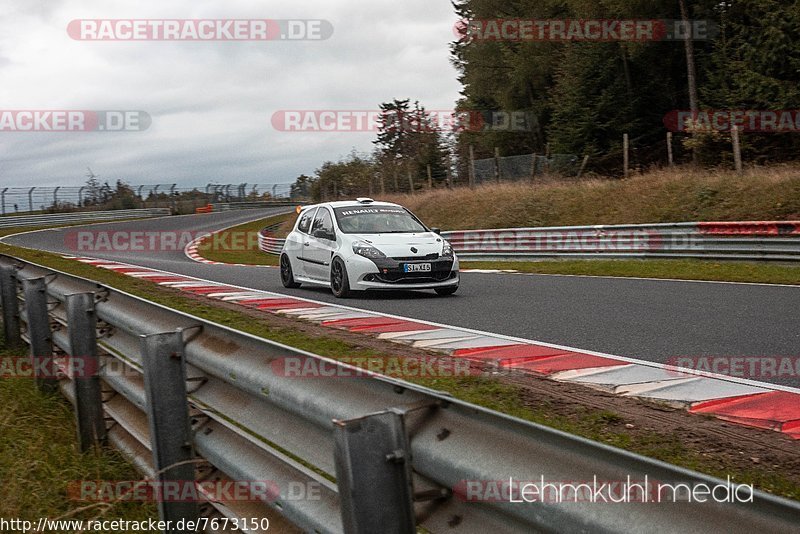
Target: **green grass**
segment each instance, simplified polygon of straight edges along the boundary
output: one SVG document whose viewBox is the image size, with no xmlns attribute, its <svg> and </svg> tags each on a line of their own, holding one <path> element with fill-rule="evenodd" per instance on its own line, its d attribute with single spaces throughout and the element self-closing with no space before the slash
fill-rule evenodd
<svg viewBox="0 0 800 534">
<path fill-rule="evenodd" d="M 225 263 L 238 263 L 250 265 L 257 265 L 278 266 L 278 256 L 265 253 L 258 249 L 257 234 L 267 226 L 295 219 L 295 213 L 274 216 L 246 223 L 227 229 L 201 241 L 198 247 L 198 252 L 204 259 Z"/>
<path fill-rule="evenodd" d="M 103 448 L 85 453 L 80 452 L 77 445 L 75 422 L 71 405 L 59 394 L 45 394 L 40 392 L 29 378 L 2 378 L 0 382 L 0 404 L 3 408 L 0 418 L 0 516 L 34 521 L 40 517 L 73 517 L 77 519 L 89 519 L 97 517 L 143 520 L 157 517 L 156 505 L 142 502 L 92 503 L 69 500 L 67 492 L 70 483 L 82 480 L 102 480 L 121 481 L 140 480 L 141 476 L 115 449 Z M 21 357 L 19 352 L 0 349 L 0 358 Z"/>
<path fill-rule="evenodd" d="M 584 180 L 531 184 L 491 184 L 473 189 L 463 188 L 418 193 L 414 195 L 388 195 L 380 200 L 396 201 L 406 206 L 429 225 L 449 230 L 485 229 L 523 227 L 704 221 L 796 220 L 800 217 L 800 168 L 778 166 L 749 169 L 742 177 L 728 171 L 708 171 L 687 166 L 655 171 L 625 179 Z"/>
<path fill-rule="evenodd" d="M 526 273 L 569 275 L 652 278 L 659 279 L 672 279 L 761 283 L 772 284 L 800 285 L 800 266 L 759 263 L 737 262 L 719 262 L 703 260 L 549 260 L 537 262 L 483 262 L 461 261 L 461 269 L 490 269 L 513 270 Z"/>
<path fill-rule="evenodd" d="M 726 465 L 721 469 L 701 451 L 684 447 L 680 434 L 632 433 L 619 424 L 620 416 L 606 410 L 578 407 L 573 415 L 559 415 L 550 410 L 546 402 L 533 406 L 525 402 L 523 388 L 487 377 L 444 377 L 434 379 L 409 377 L 409 381 L 450 394 L 459 399 L 507 414 L 674 464 L 723 478 L 730 475 L 739 483 L 751 483 L 761 489 L 800 501 L 800 481 L 779 473 L 748 467 Z M 175 309 L 267 339 L 331 358 L 377 357 L 384 355 L 379 351 L 331 336 L 308 334 L 293 328 L 271 326 L 245 313 L 220 307 L 210 301 L 206 304 L 143 280 L 73 261 L 45 252 L 21 249 L 0 244 L 0 253 L 9 254 L 79 276 L 85 277 Z"/>
</svg>

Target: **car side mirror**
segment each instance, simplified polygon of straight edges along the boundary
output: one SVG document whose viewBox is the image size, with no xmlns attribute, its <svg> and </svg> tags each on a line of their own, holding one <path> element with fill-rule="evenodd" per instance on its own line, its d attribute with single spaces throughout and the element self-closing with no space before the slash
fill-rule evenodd
<svg viewBox="0 0 800 534">
<path fill-rule="evenodd" d="M 436 234 L 439 235 L 441 235 L 441 229 L 439 228 L 431 228 L 431 231 Z"/>
<path fill-rule="evenodd" d="M 313 232 L 313 236 L 317 238 L 329 240 L 334 240 L 336 236 L 332 233 L 330 233 L 323 229 L 318 229 Z"/>
</svg>

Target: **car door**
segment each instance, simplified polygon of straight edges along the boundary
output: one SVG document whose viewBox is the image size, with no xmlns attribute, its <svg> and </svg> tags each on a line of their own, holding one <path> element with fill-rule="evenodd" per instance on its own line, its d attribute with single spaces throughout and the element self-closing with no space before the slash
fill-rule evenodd
<svg viewBox="0 0 800 534">
<path fill-rule="evenodd" d="M 292 261 L 292 266 L 295 276 L 308 276 L 305 267 L 305 263 L 303 260 L 303 254 L 309 239 L 309 234 L 313 219 L 318 208 L 310 208 L 301 212 L 300 218 L 295 232 L 290 233 L 285 244 L 285 250 Z"/>
<path fill-rule="evenodd" d="M 327 207 L 319 207 L 312 224 L 310 233 L 307 238 L 307 246 L 304 246 L 303 255 L 303 261 L 307 276 L 314 279 L 327 281 L 330 277 L 330 267 L 331 259 L 336 248 L 336 239 L 332 215 Z"/>
</svg>

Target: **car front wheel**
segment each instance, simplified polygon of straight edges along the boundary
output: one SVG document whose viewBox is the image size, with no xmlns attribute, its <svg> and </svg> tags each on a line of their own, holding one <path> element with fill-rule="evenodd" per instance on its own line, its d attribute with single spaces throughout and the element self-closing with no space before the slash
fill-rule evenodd
<svg viewBox="0 0 800 534">
<path fill-rule="evenodd" d="M 283 254 L 280 259 L 281 280 L 284 287 L 293 289 L 295 288 L 299 288 L 302 284 L 295 282 L 291 265 L 290 261 L 287 255 Z"/>
<path fill-rule="evenodd" d="M 350 296 L 351 292 L 348 275 L 343 261 L 338 257 L 333 260 L 331 267 L 331 280 L 330 280 L 332 292 L 337 298 L 346 298 Z"/>
</svg>

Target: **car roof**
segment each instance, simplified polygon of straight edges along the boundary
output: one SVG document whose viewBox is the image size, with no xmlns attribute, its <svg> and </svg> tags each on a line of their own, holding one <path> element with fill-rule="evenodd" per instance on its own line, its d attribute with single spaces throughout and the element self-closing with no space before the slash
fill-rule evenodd
<svg viewBox="0 0 800 534">
<path fill-rule="evenodd" d="M 332 202 L 326 202 L 312 205 L 303 208 L 303 211 L 313 208 L 324 206 L 333 208 L 352 207 L 386 206 L 397 207 L 403 207 L 397 204 L 377 201 L 366 203 L 355 201 L 336 201 Z"/>
</svg>

